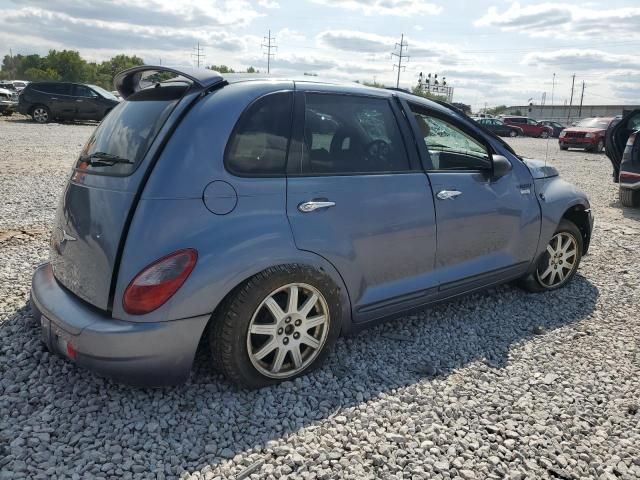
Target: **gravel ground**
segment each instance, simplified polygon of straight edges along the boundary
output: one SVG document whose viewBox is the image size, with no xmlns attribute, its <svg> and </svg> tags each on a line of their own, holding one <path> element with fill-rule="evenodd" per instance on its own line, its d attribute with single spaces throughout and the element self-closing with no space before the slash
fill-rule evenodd
<svg viewBox="0 0 640 480">
<path fill-rule="evenodd" d="M 640 389 L 637 376 L 640 365 L 640 212 L 621 208 L 605 155 L 560 151 L 553 140 L 548 143 L 550 163 L 589 194 L 597 221 L 591 249 L 574 281 L 562 290 L 540 295 L 527 294 L 509 285 L 435 307 L 340 340 L 328 363 L 313 374 L 279 386 L 255 392 L 240 391 L 210 371 L 205 354 L 199 354 L 191 380 L 182 387 L 163 389 L 135 389 L 112 383 L 49 354 L 40 343 L 27 300 L 31 274 L 36 265 L 47 258 L 48 227 L 71 163 L 94 125 L 37 125 L 15 117 L 0 120 L 0 383 L 0 479 L 39 478 L 370 478 L 498 479 L 557 478 L 640 479 Z M 543 139 L 509 139 L 520 154 L 544 159 L 547 145 Z"/>
</svg>

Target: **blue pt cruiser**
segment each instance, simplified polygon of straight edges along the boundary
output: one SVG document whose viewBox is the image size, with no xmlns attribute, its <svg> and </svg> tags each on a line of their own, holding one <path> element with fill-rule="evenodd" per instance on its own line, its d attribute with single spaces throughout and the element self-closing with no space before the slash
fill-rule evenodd
<svg viewBox="0 0 640 480">
<path fill-rule="evenodd" d="M 338 336 L 416 308 L 512 280 L 534 293 L 559 288 L 571 280 L 589 246 L 593 220 L 587 197 L 543 162 L 520 158 L 508 145 L 452 107 L 398 91 L 321 81 L 315 78 L 289 79 L 222 75 L 210 70 L 180 71 L 164 67 L 142 66 L 119 73 L 114 81 L 124 100 L 112 110 L 92 134 L 76 160 L 60 201 L 51 241 L 50 261 L 34 271 L 31 302 L 47 347 L 79 365 L 130 384 L 161 385 L 180 383 L 188 377 L 200 339 L 209 342 L 214 363 L 230 380 L 250 389 L 297 377 L 317 367 L 328 354 Z"/>
</svg>

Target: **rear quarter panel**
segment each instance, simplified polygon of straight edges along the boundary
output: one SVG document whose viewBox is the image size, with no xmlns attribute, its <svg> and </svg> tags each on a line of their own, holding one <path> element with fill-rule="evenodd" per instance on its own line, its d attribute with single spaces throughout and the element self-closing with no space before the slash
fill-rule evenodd
<svg viewBox="0 0 640 480">
<path fill-rule="evenodd" d="M 254 99 L 271 92 L 293 89 L 293 83 L 284 81 L 246 82 L 229 85 L 209 95 L 196 104 L 180 124 L 167 144 L 151 175 L 135 212 L 126 242 L 114 297 L 113 317 L 134 321 L 163 321 L 190 317 L 211 313 L 228 293 L 244 280 L 271 266 L 288 263 L 299 263 L 312 266 L 327 273 L 340 288 L 347 327 L 350 322 L 350 303 L 340 275 L 327 261 L 317 255 L 296 249 L 286 214 L 286 178 L 248 178 L 235 176 L 227 172 L 223 165 L 224 152 L 228 138 L 242 112 Z M 138 272 L 158 258 L 181 248 L 195 248 L 199 255 L 195 269 L 185 283 L 171 299 L 157 310 L 146 315 L 136 316 L 127 314 L 122 307 L 122 297 L 127 286 Z M 212 181 L 226 181 L 237 194 L 237 204 L 230 213 L 223 215 L 213 214 L 205 205 L 202 193 Z"/>
</svg>

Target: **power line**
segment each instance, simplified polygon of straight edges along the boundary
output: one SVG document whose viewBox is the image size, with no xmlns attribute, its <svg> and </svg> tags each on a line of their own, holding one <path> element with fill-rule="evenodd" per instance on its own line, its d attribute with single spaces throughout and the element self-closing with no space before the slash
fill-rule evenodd
<svg viewBox="0 0 640 480">
<path fill-rule="evenodd" d="M 583 102 L 585 85 L 585 81 L 583 79 L 582 84 L 582 90 L 580 100 L 580 104 L 579 108 L 578 117 L 581 117 L 581 114 Z"/>
<path fill-rule="evenodd" d="M 192 58 L 196 58 L 195 59 L 197 65 L 197 68 L 200 68 L 201 60 L 205 57 L 204 53 L 202 53 L 204 49 L 201 47 L 199 42 L 198 42 L 196 47 L 193 48 L 194 52 L 193 54 L 192 52 Z"/>
<path fill-rule="evenodd" d="M 404 39 L 404 34 L 402 34 L 400 43 L 396 43 L 395 48 L 399 48 L 399 53 L 394 52 L 390 55 L 398 57 L 398 65 L 394 64 L 394 69 L 396 68 L 398 69 L 397 80 L 396 88 L 399 88 L 400 73 L 402 68 L 406 69 L 407 68 L 402 66 L 402 62 L 403 58 L 409 59 L 409 55 L 403 55 L 403 48 L 408 47 L 408 43 Z"/>
<path fill-rule="evenodd" d="M 272 38 L 270 28 L 267 37 L 263 37 L 263 41 L 267 42 L 260 45 L 268 50 L 264 53 L 267 57 L 267 73 L 270 73 L 270 61 L 272 56 L 275 56 L 275 53 L 271 53 L 271 49 L 277 50 L 277 46 L 271 43 L 276 41 L 275 37 Z"/>
<path fill-rule="evenodd" d="M 573 98 L 574 91 L 575 77 L 577 75 L 573 74 L 572 77 L 572 82 L 570 98 L 568 112 L 567 119 L 567 123 L 569 123 L 571 115 L 571 110 Z"/>
</svg>

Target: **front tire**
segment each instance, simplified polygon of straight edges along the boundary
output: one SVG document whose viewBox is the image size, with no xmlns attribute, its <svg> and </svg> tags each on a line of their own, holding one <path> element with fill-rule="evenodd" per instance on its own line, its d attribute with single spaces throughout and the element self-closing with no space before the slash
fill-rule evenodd
<svg viewBox="0 0 640 480">
<path fill-rule="evenodd" d="M 545 251 L 540 257 L 535 271 L 521 280 L 520 286 L 531 292 L 540 292 L 558 289 L 564 286 L 575 276 L 581 260 L 583 248 L 583 240 L 580 230 L 573 222 L 563 219 L 548 244 Z"/>
<path fill-rule="evenodd" d="M 510 130 L 509 132 L 509 136 L 513 138 L 518 136 L 518 132 L 515 130 Z"/>
<path fill-rule="evenodd" d="M 566 150 L 564 151 L 568 150 L 568 147 L 566 146 L 562 146 L 562 144 L 559 148 L 561 149 L 559 150 Z"/>
<path fill-rule="evenodd" d="M 540 135 L 541 138 L 545 139 L 549 138 L 549 132 L 547 131 L 543 131 Z"/>
<path fill-rule="evenodd" d="M 634 208 L 636 207 L 640 207 L 640 190 L 634 190 L 622 187 L 619 187 L 619 196 L 620 202 L 623 206 L 628 207 Z"/>
<path fill-rule="evenodd" d="M 337 340 L 341 327 L 341 307 L 338 289 L 329 277 L 311 268 L 299 265 L 284 265 L 270 268 L 252 277 L 230 294 L 214 315 L 209 337 L 210 346 L 216 365 L 228 379 L 246 388 L 255 389 L 295 378 L 312 370 L 322 363 Z"/>
<path fill-rule="evenodd" d="M 604 140 L 600 139 L 602 140 L 599 140 L 593 151 L 596 153 L 602 153 L 604 149 Z"/>
<path fill-rule="evenodd" d="M 45 106 L 41 105 L 38 105 L 33 108 L 31 113 L 32 119 L 36 122 L 41 124 L 45 124 L 51 121 L 51 113 L 49 109 Z"/>
</svg>

